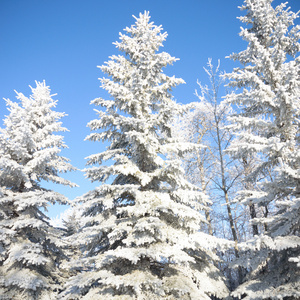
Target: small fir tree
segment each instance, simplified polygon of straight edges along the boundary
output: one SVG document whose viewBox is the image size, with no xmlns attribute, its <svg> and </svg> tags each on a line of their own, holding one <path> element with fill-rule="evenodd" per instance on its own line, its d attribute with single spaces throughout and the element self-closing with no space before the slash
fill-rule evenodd
<svg viewBox="0 0 300 300">
<path fill-rule="evenodd" d="M 54 133 L 60 131 L 65 131 L 58 119 L 65 115 L 52 110 L 56 105 L 45 82 L 37 82 L 36 88 L 32 88 L 32 95 L 29 99 L 20 93 L 16 93 L 20 104 L 7 100 L 9 114 L 4 121 L 5 126 L 0 132 L 0 186 L 1 190 L 0 203 L 0 299 L 56 299 L 56 295 L 60 288 L 61 280 L 58 266 L 63 254 L 59 240 L 60 232 L 49 225 L 49 219 L 43 212 L 49 203 L 66 203 L 67 199 L 62 195 L 45 189 L 40 186 L 42 180 L 73 186 L 76 186 L 67 180 L 59 177 L 59 172 L 64 172 L 76 169 L 69 164 L 67 159 L 59 155 L 61 149 L 66 147 L 63 141 L 63 137 Z"/>
<path fill-rule="evenodd" d="M 263 209 L 267 207 L 273 208 L 274 214 L 269 214 L 266 210 L 264 217 L 254 219 L 253 224 L 263 224 L 266 231 L 265 235 L 258 236 L 243 246 L 248 256 L 244 261 L 244 266 L 251 270 L 247 280 L 232 295 L 239 297 L 244 295 L 246 299 L 300 299 L 300 271 L 299 267 L 300 247 L 300 179 L 299 175 L 300 161 L 300 103 L 299 98 L 300 92 L 299 37 L 300 39 L 299 26 L 294 26 L 294 22 L 298 15 L 286 8 L 286 3 L 273 8 L 271 0 L 245 0 L 241 9 L 246 11 L 246 15 L 239 19 L 248 25 L 248 29 L 242 29 L 240 35 L 248 44 L 247 49 L 239 53 L 230 55 L 233 60 L 239 61 L 242 65 L 226 76 L 231 80 L 230 86 L 240 88 L 228 95 L 227 101 L 239 107 L 238 113 L 231 117 L 231 127 L 238 136 L 235 142 L 231 146 L 230 151 L 234 156 L 242 159 L 257 155 L 262 160 L 247 177 L 250 188 L 242 191 L 241 196 L 245 204 L 256 204 Z M 272 180 L 260 180 L 270 173 Z M 256 184 L 258 190 L 250 189 Z"/>
<path fill-rule="evenodd" d="M 145 13 L 136 18 L 136 24 L 124 30 L 129 34 L 120 34 L 120 41 L 114 44 L 126 55 L 112 56 L 105 65 L 99 68 L 112 79 L 101 78 L 102 87 L 112 96 L 112 100 L 95 99 L 92 103 L 105 109 L 97 111 L 99 119 L 92 120 L 88 125 L 94 132 L 86 138 L 91 141 L 109 141 L 110 144 L 106 151 L 88 157 L 88 164 L 94 166 L 86 170 L 86 176 L 93 181 L 100 181 L 102 185 L 82 197 L 85 223 L 76 238 L 83 241 L 83 259 L 73 262 L 73 268 L 79 269 L 80 273 L 68 281 L 66 291 L 61 295 L 64 299 L 208 299 L 212 296 L 222 298 L 227 295 L 227 289 L 220 273 L 214 266 L 215 255 L 209 249 L 216 239 L 205 234 L 199 233 L 200 223 L 205 222 L 205 218 L 199 211 L 207 209 L 207 199 L 197 188 L 186 181 L 178 157 L 195 146 L 191 144 L 179 143 L 172 135 L 172 117 L 182 112 L 182 107 L 172 100 L 171 89 L 177 85 L 183 83 L 182 79 L 166 76 L 161 69 L 177 61 L 166 52 L 156 53 L 168 35 L 162 32 L 162 28 L 154 25 L 150 21 L 149 13 Z M 109 180 L 113 180 L 111 184 L 104 183 Z M 103 164 L 106 160 L 113 164 Z"/>
</svg>

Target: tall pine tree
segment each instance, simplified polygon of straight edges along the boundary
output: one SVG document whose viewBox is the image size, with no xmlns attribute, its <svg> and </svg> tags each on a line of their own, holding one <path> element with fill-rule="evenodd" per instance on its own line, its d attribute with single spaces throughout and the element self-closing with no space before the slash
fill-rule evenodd
<svg viewBox="0 0 300 300">
<path fill-rule="evenodd" d="M 166 52 L 157 53 L 167 36 L 160 27 L 151 24 L 149 13 L 145 12 L 138 17 L 134 25 L 125 29 L 128 34 L 120 34 L 120 42 L 114 43 L 124 55 L 112 56 L 106 64 L 99 68 L 110 77 L 101 79 L 102 87 L 112 96 L 112 100 L 95 99 L 92 103 L 104 109 L 97 110 L 99 117 L 88 124 L 93 132 L 86 139 L 92 141 L 110 141 L 106 151 L 88 157 L 88 164 L 94 166 L 86 170 L 86 176 L 93 181 L 100 181 L 102 185 L 82 197 L 85 224 L 76 238 L 85 242 L 82 246 L 84 257 L 79 261 L 72 262 L 74 269 L 80 269 L 80 273 L 68 281 L 66 290 L 61 297 L 65 299 L 208 299 L 213 295 L 222 298 L 226 296 L 227 290 L 220 273 L 213 265 L 215 256 L 209 249 L 216 239 L 205 234 L 199 233 L 200 223 L 205 222 L 205 217 L 199 212 L 207 209 L 207 199 L 197 188 L 186 181 L 178 157 L 194 147 L 190 144 L 179 143 L 172 135 L 172 117 L 182 112 L 182 107 L 172 100 L 171 89 L 185 81 L 164 74 L 162 68 L 172 64 L 177 60 Z"/>
<path fill-rule="evenodd" d="M 59 155 L 62 148 L 66 147 L 63 141 L 63 137 L 54 133 L 67 130 L 61 126 L 60 118 L 65 114 L 53 111 L 56 105 L 45 82 L 37 82 L 36 88 L 32 88 L 32 94 L 29 98 L 20 93 L 16 93 L 20 103 L 7 100 L 9 114 L 4 121 L 5 126 L 0 132 L 0 246 L 0 299 L 55 299 L 58 292 L 61 287 L 62 282 L 58 267 L 63 254 L 58 236 L 60 232 L 49 225 L 49 218 L 43 213 L 49 204 L 57 202 L 66 203 L 67 199 L 59 194 L 42 188 L 41 184 L 42 180 L 71 186 L 75 185 L 59 176 L 59 172 L 74 170 L 66 158 Z"/>
<path fill-rule="evenodd" d="M 266 231 L 264 235 L 258 236 L 244 246 L 248 256 L 243 265 L 251 270 L 245 283 L 238 287 L 234 295 L 240 297 L 244 295 L 246 299 L 300 299 L 300 271 L 299 267 L 300 251 L 300 178 L 299 174 L 300 162 L 300 103 L 299 99 L 300 93 L 299 37 L 300 39 L 299 26 L 294 26 L 294 21 L 298 16 L 287 8 L 285 3 L 272 8 L 272 0 L 246 0 L 241 8 L 247 14 L 239 19 L 248 26 L 239 33 L 248 44 L 246 50 L 236 54 L 231 54 L 232 59 L 240 62 L 242 66 L 226 76 L 231 80 L 230 86 L 240 88 L 226 97 L 228 102 L 239 107 L 238 113 L 231 117 L 231 127 L 239 137 L 231 146 L 230 151 L 235 157 L 246 159 L 256 154 L 261 160 L 258 166 L 246 177 L 250 187 L 257 183 L 258 190 L 247 189 L 241 192 L 242 202 L 249 205 L 256 204 L 264 210 L 264 217 L 254 219 L 252 224 L 263 224 Z M 271 180 L 260 180 L 270 174 Z M 267 208 L 272 208 L 272 213 L 268 212 Z"/>
</svg>

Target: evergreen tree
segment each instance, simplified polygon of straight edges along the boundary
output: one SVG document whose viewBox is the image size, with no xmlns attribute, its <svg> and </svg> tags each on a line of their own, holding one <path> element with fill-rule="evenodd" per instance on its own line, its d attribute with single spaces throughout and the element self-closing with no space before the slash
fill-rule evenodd
<svg viewBox="0 0 300 300">
<path fill-rule="evenodd" d="M 21 104 L 7 100 L 9 114 L 4 121 L 5 126 L 0 132 L 0 186 L 1 190 L 0 203 L 0 299 L 56 299 L 56 295 L 60 288 L 61 282 L 58 265 L 63 255 L 59 238 L 60 232 L 49 225 L 49 218 L 43 213 L 49 203 L 66 203 L 67 199 L 63 195 L 41 188 L 41 180 L 50 181 L 71 186 L 76 186 L 67 180 L 60 177 L 58 173 L 76 169 L 70 165 L 67 159 L 59 155 L 61 148 L 66 148 L 62 136 L 54 134 L 54 132 L 65 131 L 58 119 L 65 115 L 52 110 L 56 105 L 45 82 L 37 83 L 36 88 L 32 88 L 32 95 L 29 99 L 20 93 L 16 93 Z"/>
<path fill-rule="evenodd" d="M 62 219 L 62 223 L 64 227 L 66 230 L 66 236 L 70 236 L 76 233 L 80 227 L 80 222 L 76 213 L 74 209 L 71 214 Z"/>
<path fill-rule="evenodd" d="M 248 188 L 241 192 L 242 202 L 247 205 L 256 204 L 263 209 L 270 206 L 273 210 L 273 214 L 266 212 L 263 218 L 255 218 L 253 224 L 263 224 L 267 231 L 265 235 L 258 236 L 243 246 L 248 256 L 244 261 L 244 266 L 252 270 L 246 281 L 232 294 L 239 297 L 244 295 L 246 299 L 300 299 L 300 272 L 299 268 L 300 246 L 300 179 L 299 175 L 300 161 L 300 132 L 299 128 L 300 106 L 299 96 L 300 92 L 299 37 L 300 39 L 299 26 L 293 25 L 297 15 L 286 8 L 286 3 L 273 8 L 271 0 L 245 0 L 241 9 L 246 11 L 246 15 L 239 19 L 247 24 L 247 28 L 241 30 L 240 36 L 248 43 L 246 50 L 236 54 L 231 54 L 232 59 L 240 62 L 242 66 L 226 76 L 231 80 L 230 86 L 240 88 L 228 95 L 227 102 L 238 106 L 238 113 L 231 117 L 231 127 L 237 135 L 236 141 L 231 145 L 230 152 L 236 157 L 243 159 L 258 155 L 261 161 L 247 177 Z M 272 180 L 261 180 L 267 173 L 271 174 Z M 251 189 L 255 184 L 260 189 L 256 190 Z"/>
<path fill-rule="evenodd" d="M 120 34 L 120 41 L 114 44 L 126 55 L 112 56 L 108 62 L 99 68 L 110 77 L 101 79 L 102 87 L 112 96 L 113 100 L 95 99 L 92 103 L 105 109 L 97 111 L 99 119 L 92 120 L 88 125 L 94 131 L 86 139 L 92 141 L 109 141 L 110 144 L 106 151 L 88 157 L 88 164 L 94 166 L 86 170 L 86 176 L 93 181 L 100 181 L 102 185 L 82 197 L 84 214 L 82 220 L 86 222 L 75 239 L 85 242 L 82 246 L 83 258 L 79 261 L 74 261 L 72 267 L 81 271 L 68 281 L 66 291 L 61 295 L 64 299 L 208 299 L 212 296 L 222 298 L 227 295 L 227 289 L 220 273 L 214 266 L 215 255 L 209 249 L 218 240 L 199 231 L 201 222 L 206 222 L 204 217 L 199 211 L 207 209 L 207 199 L 197 188 L 186 181 L 178 158 L 185 152 L 193 148 L 192 144 L 179 143 L 172 135 L 172 117 L 182 112 L 182 107 L 172 100 L 171 89 L 184 80 L 166 76 L 161 69 L 177 61 L 166 52 L 156 53 L 168 34 L 161 33 L 162 29 L 150 22 L 150 15 L 146 12 L 138 17 L 134 25 L 125 29 L 127 34 Z M 111 184 L 105 183 L 111 179 Z"/>
</svg>

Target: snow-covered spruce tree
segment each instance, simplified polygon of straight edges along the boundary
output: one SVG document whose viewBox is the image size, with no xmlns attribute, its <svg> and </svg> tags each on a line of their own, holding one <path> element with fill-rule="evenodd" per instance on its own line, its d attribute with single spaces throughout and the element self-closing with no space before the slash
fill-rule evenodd
<svg viewBox="0 0 300 300">
<path fill-rule="evenodd" d="M 242 8 L 247 14 L 239 19 L 249 25 L 239 33 L 248 44 L 246 50 L 230 56 L 234 60 L 238 61 L 243 65 L 226 76 L 231 80 L 230 86 L 240 88 L 227 96 L 228 103 L 239 105 L 239 112 L 231 118 L 231 127 L 238 136 L 235 142 L 231 146 L 231 152 L 235 157 L 246 158 L 252 155 L 259 155 L 261 162 L 247 177 L 248 182 L 256 184 L 259 190 L 245 190 L 240 194 L 244 204 L 254 203 L 263 208 L 270 206 L 274 208 L 274 214 L 266 213 L 264 217 L 254 219 L 257 224 L 261 223 L 265 225 L 266 233 L 243 245 L 249 256 L 244 262 L 246 267 L 252 270 L 244 284 L 237 288 L 233 295 L 245 299 L 299 299 L 300 295 L 300 194 L 300 132 L 299 128 L 300 116 L 300 69 L 298 52 L 300 48 L 299 40 L 300 36 L 299 27 L 293 24 L 298 15 L 286 8 L 286 4 L 281 4 L 273 9 L 271 0 L 245 0 Z M 270 172 L 272 180 L 259 180 Z"/>
<path fill-rule="evenodd" d="M 17 92 L 18 103 L 6 100 L 9 112 L 4 121 L 5 126 L 0 132 L 0 186 L 1 190 L 0 203 L 0 299 L 56 299 L 56 295 L 60 288 L 61 282 L 58 266 L 63 254 L 58 236 L 60 232 L 49 225 L 49 218 L 43 213 L 48 204 L 56 202 L 66 203 L 67 199 L 63 195 L 41 188 L 41 180 L 75 186 L 70 182 L 60 177 L 58 173 L 74 170 L 66 158 L 59 155 L 61 148 L 66 147 L 63 141 L 63 137 L 54 133 L 60 131 L 66 131 L 58 120 L 65 115 L 52 110 L 56 105 L 45 82 L 37 83 L 36 88 L 32 88 L 32 95 L 28 98 Z"/>
<path fill-rule="evenodd" d="M 198 231 L 205 218 L 199 211 L 206 208 L 206 200 L 203 194 L 185 180 L 178 156 L 193 146 L 189 144 L 180 144 L 172 137 L 171 122 L 173 115 L 181 112 L 182 108 L 172 100 L 171 89 L 184 80 L 166 76 L 161 69 L 177 60 L 164 52 L 156 53 L 168 34 L 161 33 L 162 29 L 150 22 L 149 12 L 145 12 L 138 17 L 134 25 L 125 29 L 128 35 L 120 34 L 120 42 L 114 43 L 120 51 L 125 52 L 124 56 L 112 56 L 104 66 L 99 68 L 112 79 L 101 78 L 102 87 L 110 93 L 112 100 L 95 99 L 92 103 L 106 109 L 97 111 L 100 118 L 90 122 L 89 126 L 94 132 L 86 138 L 92 141 L 109 141 L 110 145 L 105 152 L 89 156 L 87 164 L 96 165 L 86 170 L 87 177 L 94 181 L 101 181 L 102 185 L 82 197 L 84 213 L 86 222 L 77 239 L 85 242 L 84 255 L 81 261 L 74 262 L 74 267 L 81 267 L 81 272 L 68 281 L 66 291 L 61 295 L 64 299 L 208 299 L 212 296 L 223 298 L 228 294 L 221 273 L 213 266 L 214 254 L 208 248 L 216 239 Z M 113 161 L 111 165 L 103 164 L 103 161 Z M 104 184 L 110 177 L 112 184 Z"/>
</svg>

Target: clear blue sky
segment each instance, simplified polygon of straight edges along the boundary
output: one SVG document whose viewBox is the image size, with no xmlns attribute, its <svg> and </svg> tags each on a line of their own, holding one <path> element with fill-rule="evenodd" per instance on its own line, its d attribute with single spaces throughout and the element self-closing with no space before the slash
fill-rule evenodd
<svg viewBox="0 0 300 300">
<path fill-rule="evenodd" d="M 166 70 L 167 74 L 183 78 L 187 83 L 176 88 L 173 94 L 179 103 L 186 103 L 198 100 L 194 95 L 197 79 L 205 83 L 206 78 L 203 68 L 210 56 L 215 64 L 221 59 L 221 69 L 230 72 L 235 65 L 225 56 L 244 49 L 246 45 L 238 35 L 242 23 L 236 18 L 242 14 L 238 8 L 243 2 L 242 0 L 146 0 L 0 0 L 0 126 L 4 125 L 2 121 L 7 112 L 3 98 L 16 100 L 14 90 L 30 95 L 29 85 L 35 86 L 35 80 L 40 81 L 45 80 L 58 100 L 57 111 L 66 112 L 69 116 L 62 119 L 63 125 L 71 131 L 64 134 L 69 149 L 63 151 L 63 155 L 71 159 L 72 164 L 80 169 L 85 167 L 85 157 L 104 150 L 104 145 L 83 140 L 90 133 L 85 124 L 96 117 L 90 101 L 98 97 L 107 97 L 106 93 L 100 88 L 98 78 L 104 76 L 96 65 L 102 65 L 111 54 L 119 54 L 112 43 L 118 40 L 119 34 L 127 26 L 131 26 L 134 22 L 132 15 L 138 16 L 139 12 L 150 11 L 151 19 L 156 25 L 161 25 L 168 34 L 163 50 L 180 59 L 180 60 Z M 78 184 L 79 188 L 51 187 L 72 199 L 95 187 L 79 171 L 65 176 Z M 49 209 L 49 216 L 53 217 L 66 208 L 56 206 Z M 294 12 L 300 10 L 300 0 L 292 0 L 288 2 Z M 275 0 L 272 4 L 276 5 L 285 1 Z"/>
</svg>

